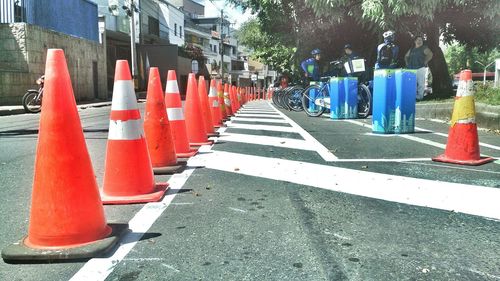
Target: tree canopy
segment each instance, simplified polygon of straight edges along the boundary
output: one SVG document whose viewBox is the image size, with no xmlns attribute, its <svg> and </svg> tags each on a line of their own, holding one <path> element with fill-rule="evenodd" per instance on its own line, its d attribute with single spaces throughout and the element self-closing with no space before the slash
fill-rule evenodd
<svg viewBox="0 0 500 281">
<path fill-rule="evenodd" d="M 412 45 L 411 35 L 425 34 L 429 48 L 434 52 L 434 57 L 429 64 L 433 77 L 434 94 L 451 95 L 450 77 L 444 55 L 439 45 L 441 39 L 447 42 L 457 41 L 467 48 L 476 48 L 481 51 L 491 50 L 500 43 L 500 0 L 422 0 L 418 1 L 400 0 L 242 0 L 230 0 L 243 7 L 251 9 L 257 16 L 257 22 L 253 24 L 253 29 L 262 32 L 253 39 L 265 39 L 266 44 L 252 47 L 256 50 L 256 56 L 264 60 L 266 56 L 272 57 L 275 52 L 288 51 L 287 58 L 291 53 L 294 58 L 287 61 L 289 70 L 294 68 L 300 60 L 306 57 L 311 49 L 321 47 L 325 61 L 338 57 L 344 44 L 349 43 L 373 65 L 375 58 L 375 48 L 382 40 L 381 34 L 386 30 L 391 29 L 396 31 L 396 42 L 401 48 L 399 61 L 403 67 L 403 56 Z M 280 46 L 273 50 L 272 46 Z"/>
</svg>

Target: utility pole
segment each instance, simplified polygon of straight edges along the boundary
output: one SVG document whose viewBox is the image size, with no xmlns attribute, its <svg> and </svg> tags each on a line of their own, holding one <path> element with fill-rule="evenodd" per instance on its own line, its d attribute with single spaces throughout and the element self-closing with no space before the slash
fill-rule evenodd
<svg viewBox="0 0 500 281">
<path fill-rule="evenodd" d="M 221 10 L 221 14 L 220 31 L 220 42 L 221 42 L 219 50 L 221 53 L 221 62 L 220 66 L 221 78 L 223 81 L 224 77 L 224 72 L 223 68 L 224 62 L 224 51 L 223 32 L 223 28 L 224 16 L 222 8 Z"/>
<path fill-rule="evenodd" d="M 129 9 L 130 17 L 130 27 L 131 31 L 130 35 L 131 37 L 130 41 L 131 47 L 131 70 L 132 78 L 135 84 L 136 72 L 136 56 L 135 35 L 135 21 L 134 16 L 136 8 L 134 4 L 134 0 L 130 0 L 130 5 Z"/>
</svg>

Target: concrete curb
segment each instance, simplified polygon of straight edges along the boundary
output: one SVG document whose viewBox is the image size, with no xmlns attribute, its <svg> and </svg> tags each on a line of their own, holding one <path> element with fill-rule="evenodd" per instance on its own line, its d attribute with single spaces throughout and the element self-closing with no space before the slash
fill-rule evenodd
<svg viewBox="0 0 500 281">
<path fill-rule="evenodd" d="M 429 103 L 416 104 L 416 117 L 419 118 L 437 119 L 444 120 L 450 120 L 452 114 L 454 102 Z M 480 103 L 476 103 L 476 122 L 479 128 L 484 128 L 494 130 L 500 130 L 500 106 L 487 105 Z"/>
</svg>

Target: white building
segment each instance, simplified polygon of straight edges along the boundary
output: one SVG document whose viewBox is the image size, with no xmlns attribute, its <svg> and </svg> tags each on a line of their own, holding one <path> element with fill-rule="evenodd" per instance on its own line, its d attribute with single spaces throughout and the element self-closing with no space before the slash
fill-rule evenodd
<svg viewBox="0 0 500 281">
<path fill-rule="evenodd" d="M 167 29 L 168 36 L 170 44 L 174 44 L 182 47 L 185 43 L 184 13 L 176 7 L 168 2 L 164 0 L 160 0 L 159 4 L 162 16 L 160 18 L 160 32 L 162 32 L 161 28 L 162 29 Z"/>
</svg>

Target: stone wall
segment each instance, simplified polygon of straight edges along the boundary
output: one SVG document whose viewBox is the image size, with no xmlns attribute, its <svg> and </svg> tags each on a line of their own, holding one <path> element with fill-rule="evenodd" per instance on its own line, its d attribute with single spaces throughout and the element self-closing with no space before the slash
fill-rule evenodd
<svg viewBox="0 0 500 281">
<path fill-rule="evenodd" d="M 96 42 L 78 38 L 24 23 L 14 23 L 12 24 L 0 24 L 0 105 L 15 105 L 21 104 L 21 99 L 27 89 L 36 88 L 35 80 L 44 72 L 47 49 L 52 48 L 60 48 L 64 50 L 75 96 L 78 101 L 100 99 L 108 99 L 106 75 L 106 66 L 104 58 L 104 48 Z"/>
</svg>

